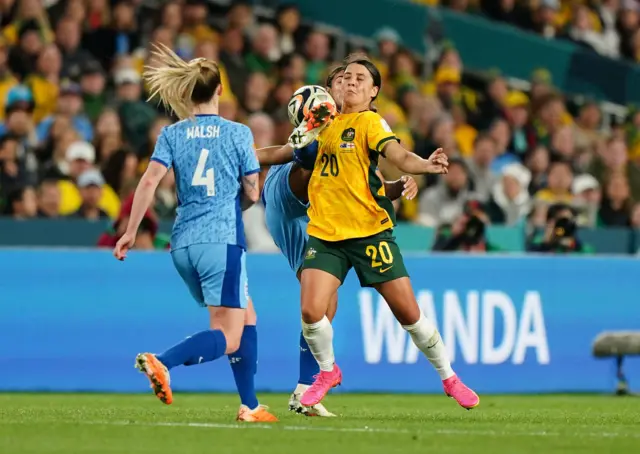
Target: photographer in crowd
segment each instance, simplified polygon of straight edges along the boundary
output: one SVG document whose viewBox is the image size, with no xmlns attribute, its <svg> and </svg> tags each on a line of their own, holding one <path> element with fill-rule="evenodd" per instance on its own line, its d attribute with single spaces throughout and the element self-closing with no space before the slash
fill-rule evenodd
<svg viewBox="0 0 640 454">
<path fill-rule="evenodd" d="M 486 226 L 490 224 L 489 218 L 486 213 L 481 203 L 477 201 L 470 201 L 465 204 L 463 212 L 450 226 L 446 225 L 442 226 L 438 229 L 432 250 L 435 251 L 448 251 L 485 252 L 496 252 L 500 250 L 486 239 Z"/>
<path fill-rule="evenodd" d="M 578 236 L 578 228 L 576 220 L 576 214 L 571 206 L 564 204 L 554 204 L 549 207 L 547 213 L 547 221 L 542 235 L 534 236 L 528 247 L 528 252 L 553 253 L 565 254 L 568 253 L 589 253 L 594 252 L 592 248 L 582 243 Z"/>
</svg>

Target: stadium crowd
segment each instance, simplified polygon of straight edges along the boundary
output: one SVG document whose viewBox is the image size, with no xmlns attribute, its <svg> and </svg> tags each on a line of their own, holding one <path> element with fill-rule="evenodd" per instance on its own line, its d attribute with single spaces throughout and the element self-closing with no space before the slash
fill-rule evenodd
<svg viewBox="0 0 640 454">
<path fill-rule="evenodd" d="M 561 39 L 570 41 L 605 56 L 612 58 L 621 58 L 634 62 L 640 61 L 640 6 L 636 0 L 441 0 L 411 0 L 417 3 L 433 6 L 440 4 L 455 11 L 483 15 L 491 19 L 512 25 L 535 33 L 547 39 Z"/>
<path fill-rule="evenodd" d="M 99 244 L 112 245 L 127 222 L 134 186 L 147 164 L 160 129 L 175 120 L 156 103 L 146 101 L 147 94 L 141 76 L 144 65 L 153 65 L 152 42 L 170 46 L 185 59 L 204 57 L 220 62 L 224 89 L 220 105 L 221 116 L 249 124 L 257 147 L 286 143 L 291 128 L 285 108 L 292 93 L 303 84 L 322 84 L 337 56 L 331 34 L 303 23 L 296 6 L 281 6 L 273 18 L 257 18 L 249 3 L 235 1 L 230 8 L 222 8 L 203 0 L 166 0 L 156 10 L 134 0 L 3 0 L 0 4 L 0 121 L 0 212 L 15 219 L 73 217 L 113 224 Z M 570 103 L 554 89 L 550 74 L 543 68 L 532 74 L 530 93 L 511 90 L 505 78 L 495 71 L 480 89 L 463 84 L 464 63 L 453 45 L 444 47 L 428 81 L 421 77 L 423 61 L 404 48 L 398 32 L 386 27 L 376 33 L 374 49 L 349 48 L 368 53 L 381 70 L 385 81 L 376 106 L 405 146 L 423 157 L 442 146 L 451 159 L 450 174 L 440 178 L 417 177 L 421 190 L 418 200 L 402 201 L 397 208 L 400 220 L 436 227 L 453 226 L 472 215 L 487 224 L 548 226 L 549 208 L 569 210 L 579 226 L 615 226 L 640 229 L 640 175 L 640 112 L 631 111 L 625 122 L 603 129 L 602 113 L 597 102 Z M 143 224 L 152 248 L 160 219 L 173 217 L 177 204 L 173 176 L 170 172 L 159 189 L 154 206 Z M 264 226 L 259 205 L 245 213 L 250 247 L 266 250 L 275 248 Z M 499 13 L 514 1 L 479 2 L 488 15 L 508 20 Z M 398 171 L 381 159 L 380 168 L 387 179 L 399 178 Z M 451 0 L 449 7 L 466 10 L 470 2 Z M 627 23 L 628 5 L 623 1 L 621 23 Z M 602 8 L 617 4 L 617 0 L 602 3 Z M 550 0 L 543 0 L 540 7 L 549 9 Z M 582 23 L 575 15 L 567 23 Z"/>
</svg>

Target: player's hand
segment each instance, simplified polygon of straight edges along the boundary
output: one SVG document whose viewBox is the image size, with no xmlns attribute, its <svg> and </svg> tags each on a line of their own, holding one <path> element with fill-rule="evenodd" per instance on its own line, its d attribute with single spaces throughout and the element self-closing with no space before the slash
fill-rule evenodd
<svg viewBox="0 0 640 454">
<path fill-rule="evenodd" d="M 442 148 L 438 148 L 434 153 L 433 152 L 427 161 L 429 162 L 427 173 L 438 174 L 444 174 L 448 173 L 448 168 L 449 164 L 447 155 L 444 152 Z"/>
<path fill-rule="evenodd" d="M 417 196 L 418 192 L 418 186 L 414 178 L 410 176 L 405 175 L 399 179 L 404 183 L 403 186 L 402 196 L 403 196 L 408 200 L 412 200 Z"/>
<path fill-rule="evenodd" d="M 129 249 L 133 248 L 135 241 L 135 236 L 127 233 L 124 233 L 117 243 L 114 249 L 113 253 L 114 257 L 121 261 L 122 261 L 127 257 L 127 253 Z"/>
</svg>

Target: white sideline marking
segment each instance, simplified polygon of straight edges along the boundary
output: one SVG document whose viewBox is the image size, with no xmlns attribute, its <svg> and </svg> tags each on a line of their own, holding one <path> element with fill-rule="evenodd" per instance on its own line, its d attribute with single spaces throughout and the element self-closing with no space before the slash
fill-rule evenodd
<svg viewBox="0 0 640 454">
<path fill-rule="evenodd" d="M 119 421 L 50 421 L 55 424 L 121 426 L 173 427 L 189 427 L 196 428 L 246 430 L 252 429 L 267 430 L 301 431 L 320 432 L 359 433 L 373 433 L 406 434 L 418 435 L 425 434 L 450 435 L 471 435 L 493 437 L 507 437 L 511 436 L 534 437 L 565 437 L 569 436 L 578 437 L 603 438 L 631 438 L 636 439 L 640 438 L 640 434 L 634 433 L 604 432 L 568 432 L 564 433 L 544 431 L 505 431 L 462 429 L 434 429 L 426 426 L 418 430 L 414 430 L 368 427 L 329 427 L 281 425 L 276 423 L 272 424 L 255 424 L 251 423 L 237 424 L 213 423 L 165 422 L 141 422 Z M 15 424 L 20 422 L 9 422 Z"/>
</svg>

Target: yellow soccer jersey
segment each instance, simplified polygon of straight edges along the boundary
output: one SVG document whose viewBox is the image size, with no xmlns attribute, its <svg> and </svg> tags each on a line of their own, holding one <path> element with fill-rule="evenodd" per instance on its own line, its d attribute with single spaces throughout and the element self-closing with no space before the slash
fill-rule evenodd
<svg viewBox="0 0 640 454">
<path fill-rule="evenodd" d="M 308 212 L 310 220 L 308 227 L 308 235 L 327 241 L 339 241 L 349 239 L 367 237 L 392 228 L 395 223 L 395 213 L 390 200 L 386 197 L 383 183 L 376 174 L 379 154 L 389 140 L 398 140 L 384 119 L 372 110 L 357 113 L 340 114 L 318 137 L 318 155 L 309 185 L 309 196 L 310 206 Z"/>
</svg>

